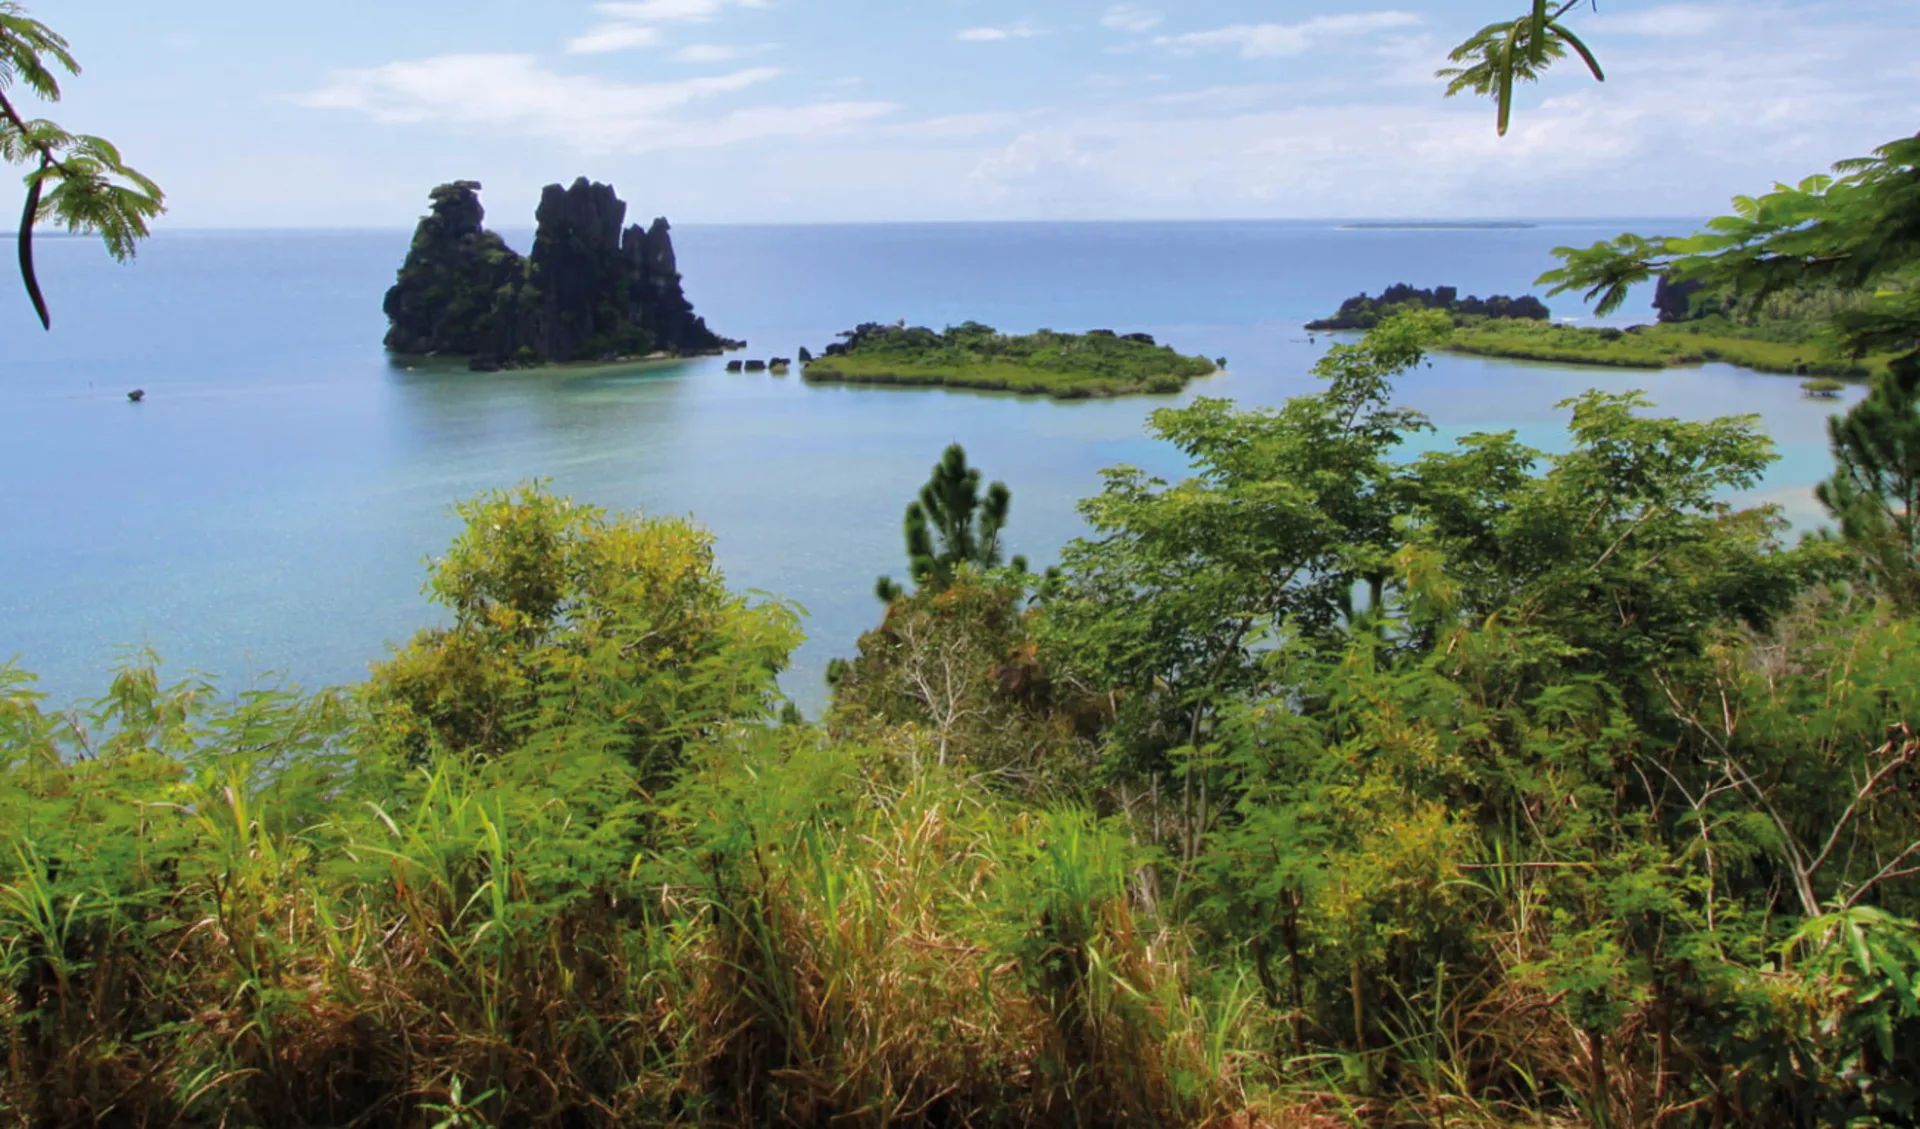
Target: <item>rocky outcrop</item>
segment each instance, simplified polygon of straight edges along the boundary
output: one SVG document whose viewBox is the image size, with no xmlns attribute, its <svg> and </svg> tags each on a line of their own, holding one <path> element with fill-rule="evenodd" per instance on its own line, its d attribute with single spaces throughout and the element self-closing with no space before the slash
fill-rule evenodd
<svg viewBox="0 0 1920 1129">
<path fill-rule="evenodd" d="M 1547 320 L 1550 316 L 1550 309 L 1536 297 L 1529 295 L 1514 298 L 1496 294 L 1484 300 L 1473 296 L 1461 298 L 1456 287 L 1417 288 L 1404 284 L 1394 284 L 1376 298 L 1363 294 L 1345 300 L 1335 315 L 1306 323 L 1307 330 L 1363 330 L 1372 328 L 1383 318 L 1400 309 L 1424 309 L 1443 310 L 1459 318 Z"/>
<path fill-rule="evenodd" d="M 1668 274 L 1662 273 L 1658 278 L 1652 307 L 1658 311 L 1658 320 L 1663 323 L 1688 321 L 1699 315 L 1694 298 L 1704 290 L 1703 284 L 1699 280 L 1673 281 Z"/>
<path fill-rule="evenodd" d="M 627 207 L 610 186 L 580 179 L 570 187 L 547 186 L 535 215 L 538 226 L 531 255 L 522 258 L 485 227 L 478 182 L 458 181 L 433 190 L 431 213 L 421 221 L 395 286 L 386 294 L 387 348 L 399 353 L 457 355 L 472 357 L 476 370 L 551 362 L 604 360 L 660 354 L 683 356 L 715 353 L 740 346 L 711 332 L 685 296 L 666 219 L 623 228 Z"/>
</svg>

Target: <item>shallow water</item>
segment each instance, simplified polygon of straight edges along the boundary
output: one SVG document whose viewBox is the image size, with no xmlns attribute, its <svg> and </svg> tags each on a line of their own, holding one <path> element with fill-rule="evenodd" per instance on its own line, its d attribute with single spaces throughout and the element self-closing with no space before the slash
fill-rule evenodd
<svg viewBox="0 0 1920 1129">
<path fill-rule="evenodd" d="M 1042 566 L 1080 529 L 1074 502 L 1099 488 L 1098 470 L 1123 461 L 1176 475 L 1180 460 L 1143 431 L 1150 411 L 1201 394 L 1268 406 L 1314 388 L 1307 369 L 1328 343 L 1297 328 L 1353 293 L 1397 282 L 1523 293 L 1554 246 L 1685 223 L 1544 224 L 1533 230 L 1342 230 L 1331 224 L 1042 224 L 687 228 L 675 232 L 689 295 L 718 332 L 750 340 L 746 358 L 816 350 L 858 321 L 900 319 L 940 326 L 972 318 L 1007 329 L 1148 331 L 1185 352 L 1228 357 L 1229 369 L 1174 397 L 1056 403 L 961 391 L 806 386 L 796 377 L 725 373 L 721 359 L 614 370 L 490 374 L 397 368 L 382 352 L 380 298 L 406 248 L 408 232 L 161 234 L 132 268 L 115 267 L 93 243 L 50 239 L 39 249 L 56 332 L 42 335 L 22 299 L 0 295 L 0 659 L 17 655 L 57 701 L 99 692 L 118 645 L 152 645 L 171 667 L 216 672 L 230 688 L 275 671 L 309 685 L 357 679 L 386 646 L 438 617 L 421 596 L 422 562 L 453 535 L 452 501 L 536 476 L 597 505 L 696 516 L 718 534 L 720 559 L 733 585 L 778 594 L 807 608 L 809 640 L 786 684 L 804 706 L 818 705 L 823 666 L 877 619 L 872 579 L 903 570 L 900 513 L 947 442 L 964 442 L 972 461 L 1015 491 L 1009 544 Z M 1441 356 L 1400 383 L 1402 402 L 1429 413 L 1441 430 L 1418 450 L 1470 431 L 1511 429 L 1549 450 L 1564 442 L 1563 400 L 1589 387 L 1650 389 L 1661 410 L 1690 417 L 1759 412 L 1783 455 L 1756 496 L 1782 504 L 1800 525 L 1817 520 L 1809 486 L 1828 472 L 1824 418 L 1853 401 L 1808 402 L 1791 379 L 1715 367 L 1650 374 Z"/>
</svg>

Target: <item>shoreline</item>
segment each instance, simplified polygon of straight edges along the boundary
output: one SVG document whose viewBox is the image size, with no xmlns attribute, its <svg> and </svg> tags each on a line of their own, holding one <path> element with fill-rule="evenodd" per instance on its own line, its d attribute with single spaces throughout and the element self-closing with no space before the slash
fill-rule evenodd
<svg viewBox="0 0 1920 1129">
<path fill-rule="evenodd" d="M 628 369 L 667 365 L 726 356 L 727 349 L 687 354 L 659 353 L 606 360 L 559 362 L 543 362 L 535 364 L 506 363 L 496 367 L 472 368 L 473 357 L 459 356 L 388 353 L 390 366 L 405 372 L 444 372 L 470 375 L 563 373 L 574 374 L 605 370 Z"/>
</svg>

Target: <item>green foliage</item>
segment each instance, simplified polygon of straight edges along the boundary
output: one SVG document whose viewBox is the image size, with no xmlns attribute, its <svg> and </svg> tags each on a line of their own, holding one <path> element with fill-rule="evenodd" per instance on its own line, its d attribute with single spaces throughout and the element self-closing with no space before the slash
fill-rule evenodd
<svg viewBox="0 0 1920 1129">
<path fill-rule="evenodd" d="M 426 630 L 376 670 L 364 693 L 382 745 L 423 764 L 442 751 L 468 757 L 530 756 L 544 762 L 594 751 L 620 757 L 651 784 L 669 779 L 695 747 L 740 725 L 772 717 L 778 708 L 775 679 L 799 639 L 793 612 L 777 604 L 754 606 L 727 591 L 714 565 L 710 535 L 681 520 L 616 518 L 530 486 L 469 502 L 460 508 L 466 530 L 433 570 L 427 592 L 454 614 L 452 627 Z"/>
<path fill-rule="evenodd" d="M 1605 75 L 1594 53 L 1560 20 L 1582 0 L 1533 0 L 1530 11 L 1513 21 L 1489 24 L 1452 50 L 1448 59 L 1458 65 L 1436 71 L 1436 77 L 1448 79 L 1447 97 L 1466 92 L 1493 98 L 1497 106 L 1497 132 L 1504 137 L 1511 122 L 1513 97 L 1517 85 L 1537 82 L 1543 73 L 1572 49 L 1597 81 L 1605 82 Z"/>
<path fill-rule="evenodd" d="M 1048 599 L 1047 633 L 1097 685 L 1126 691 L 1123 729 L 1131 760 L 1153 778 L 1204 743 L 1219 707 L 1258 677 L 1261 650 L 1289 630 L 1322 639 L 1354 626 L 1379 604 L 1392 572 L 1388 542 L 1399 505 L 1390 454 L 1407 433 L 1427 427 L 1423 416 L 1391 407 L 1389 377 L 1420 362 L 1429 343 L 1447 332 L 1447 314 L 1428 312 L 1392 318 L 1360 343 L 1336 345 L 1315 367 L 1330 388 L 1271 412 L 1241 412 L 1215 399 L 1154 413 L 1153 429 L 1185 452 L 1198 470 L 1194 478 L 1173 486 L 1125 466 L 1108 471 L 1105 491 L 1081 507 L 1096 535 L 1065 548 L 1062 581 Z M 1198 795 L 1189 798 L 1186 854 L 1196 851 L 1208 804 Z M 1366 588 L 1370 603 L 1356 608 L 1355 586 Z"/>
<path fill-rule="evenodd" d="M 966 387 L 1074 399 L 1120 395 L 1177 393 L 1191 380 L 1217 371 L 1212 360 L 1183 356 L 1147 340 L 1096 332 L 1078 336 L 1044 330 L 1026 336 L 1007 336 L 972 321 L 941 333 L 926 328 L 867 325 L 841 336 L 849 339 L 808 364 L 803 375 L 811 381 Z"/>
<path fill-rule="evenodd" d="M 896 750 L 907 763 L 957 766 L 1007 792 L 1029 797 L 1085 796 L 1091 784 L 1092 747 L 1087 738 L 1106 718 L 1108 703 L 1059 677 L 1060 657 L 1044 653 L 1032 630 L 1035 613 L 1021 610 L 1029 588 L 1023 577 L 1002 571 L 986 573 L 967 568 L 942 587 L 923 587 L 890 603 L 883 624 L 860 639 L 857 657 L 839 668 L 827 725 L 834 738 L 877 744 Z"/>
<path fill-rule="evenodd" d="M 1702 232 L 1686 238 L 1649 239 L 1629 234 L 1585 249 L 1558 248 L 1564 266 L 1541 277 L 1560 291 L 1582 288 L 1603 313 L 1623 302 L 1628 287 L 1657 275 L 1700 284 L 1753 307 L 1785 295 L 1829 295 L 1817 316 L 1840 346 L 1857 357 L 1875 349 L 1896 354 L 1878 375 L 1873 393 L 1832 429 L 1839 474 L 1823 487 L 1822 498 L 1854 545 L 1872 581 L 1897 600 L 1912 604 L 1916 545 L 1911 533 L 1911 466 L 1903 466 L 1902 447 L 1910 447 L 1919 410 L 1912 393 L 1920 367 L 1920 305 L 1914 287 L 1920 259 L 1920 139 L 1906 138 L 1881 146 L 1872 156 L 1836 164 L 1834 176 L 1818 175 L 1760 196 L 1735 198 L 1733 214 L 1710 221 Z"/>
<path fill-rule="evenodd" d="M 28 119 L 6 92 L 19 85 L 44 102 L 59 102 L 62 93 L 56 72 L 78 75 L 81 70 L 65 39 L 40 22 L 25 15 L 22 5 L 6 0 L 0 3 L 0 160 L 28 167 L 26 197 L 18 234 L 18 265 L 30 299 L 44 327 L 50 329 L 52 320 L 37 278 L 32 251 L 32 234 L 43 221 L 59 224 L 69 232 L 98 234 L 113 257 L 124 262 L 134 256 L 138 241 L 149 235 L 149 221 L 164 211 L 164 194 L 154 182 L 126 164 L 115 146 L 101 137 L 70 133 L 49 119 Z"/>
<path fill-rule="evenodd" d="M 704 534 L 682 522 L 616 517 L 528 488 L 475 500 L 428 589 L 451 613 L 349 693 L 216 692 L 130 661 L 101 701 L 56 714 L 11 666 L 0 673 L 0 1108 L 21 1124 L 526 1125 L 1254 1125 L 1295 1123 L 1910 1126 L 1920 1123 L 1920 621 L 1886 590 L 1864 536 L 1783 545 L 1775 512 L 1734 507 L 1773 457 L 1751 417 L 1692 422 L 1651 417 L 1638 395 L 1570 399 L 1570 443 L 1555 456 L 1488 434 L 1410 459 L 1398 449 L 1426 420 L 1393 404 L 1390 383 L 1450 331 L 1445 313 L 1397 317 L 1321 360 L 1325 390 L 1264 412 L 1203 400 L 1153 420 L 1194 469 L 1173 485 L 1116 468 L 1053 584 L 976 563 L 999 529 L 980 523 L 979 478 L 956 457 L 928 492 L 923 550 L 965 550 L 942 581 L 898 598 L 839 673 L 824 727 L 781 709 L 773 678 L 795 640 L 791 613 L 727 593 Z M 1894 495 L 1906 408 L 1886 407 L 1843 469 L 1861 500 Z"/>
<path fill-rule="evenodd" d="M 956 569 L 966 564 L 985 571 L 997 568 L 1003 563 L 1000 536 L 1010 513 L 1011 492 L 1003 482 L 992 482 L 983 498 L 980 491 L 982 472 L 967 465 L 964 448 L 958 443 L 948 446 L 917 499 L 906 508 L 904 531 L 910 576 L 915 584 L 940 590 L 952 582 Z M 876 582 L 876 595 L 885 603 L 901 597 L 903 591 L 887 576 Z M 1016 572 L 1026 572 L 1025 559 L 1016 555 L 1011 564 Z"/>
<path fill-rule="evenodd" d="M 1914 392 L 1920 384 L 1920 356 L 1903 357 L 1895 373 L 1877 382 L 1866 399 L 1844 416 L 1829 420 L 1831 443 L 1837 465 L 1836 474 L 1817 488 L 1820 500 L 1839 521 L 1842 535 L 1854 546 L 1873 586 L 1907 610 L 1920 609 L 1920 403 Z"/>
<path fill-rule="evenodd" d="M 1886 357 L 1878 356 L 1857 359 L 1841 355 L 1803 323 L 1742 326 L 1717 317 L 1683 323 L 1633 327 L 1632 331 L 1505 321 L 1461 326 L 1443 347 L 1450 352 L 1543 362 L 1625 368 L 1656 369 L 1722 362 L 1757 371 L 1790 374 L 1821 374 L 1859 378 L 1884 370 Z"/>
</svg>

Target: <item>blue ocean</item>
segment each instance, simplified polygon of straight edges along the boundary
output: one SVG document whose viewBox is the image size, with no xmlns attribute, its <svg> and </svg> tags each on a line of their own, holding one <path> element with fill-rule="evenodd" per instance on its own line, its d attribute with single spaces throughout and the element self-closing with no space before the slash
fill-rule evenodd
<svg viewBox="0 0 1920 1129">
<path fill-rule="evenodd" d="M 1200 395 L 1269 406 L 1316 388 L 1309 369 L 1330 341 L 1300 328 L 1350 295 L 1399 281 L 1481 294 L 1528 292 L 1557 245 L 1586 244 L 1626 231 L 1685 231 L 1690 221 L 1542 222 L 1528 229 L 1355 230 L 1328 223 L 1131 223 L 677 228 L 675 237 L 688 295 L 717 332 L 751 342 L 744 358 L 816 351 L 857 322 L 902 320 L 939 327 L 973 318 L 1008 331 L 1144 330 L 1183 352 L 1227 357 L 1229 368 L 1179 396 L 1061 403 L 953 390 L 809 387 L 796 377 L 725 373 L 723 359 L 611 369 L 489 374 L 398 365 L 383 352 L 381 300 L 408 246 L 409 231 L 159 233 L 132 266 L 116 266 L 93 241 L 48 238 L 38 248 L 55 330 L 42 333 L 23 296 L 0 302 L 0 656 L 37 673 L 56 703 L 97 695 L 125 647 L 152 647 L 174 675 L 204 671 L 229 690 L 289 680 L 308 686 L 347 682 L 438 613 L 423 598 L 424 562 L 451 540 L 454 501 L 535 478 L 602 507 L 695 517 L 714 532 L 729 583 L 803 606 L 809 639 L 785 685 L 810 710 L 824 699 L 823 668 L 878 620 L 873 578 L 903 571 L 900 516 L 946 443 L 963 442 L 973 463 L 1014 491 L 1009 544 L 1041 566 L 1082 529 L 1075 503 L 1099 490 L 1101 469 L 1125 462 L 1176 477 L 1182 460 L 1146 433 L 1150 412 Z M 1849 404 L 1805 400 L 1795 380 L 1716 365 L 1654 374 L 1440 356 L 1399 383 L 1399 397 L 1438 425 L 1413 451 L 1475 431 L 1512 430 L 1543 449 L 1563 445 L 1566 399 L 1588 388 L 1646 389 L 1662 411 L 1691 418 L 1758 412 L 1782 456 L 1754 499 L 1776 503 L 1802 528 L 1818 520 L 1810 486 L 1828 473 L 1825 417 Z M 1651 320 L 1645 294 L 1613 321 Z M 1560 299 L 1555 316 L 1588 318 L 1577 302 Z M 524 251 L 531 233 L 504 233 Z"/>
</svg>

